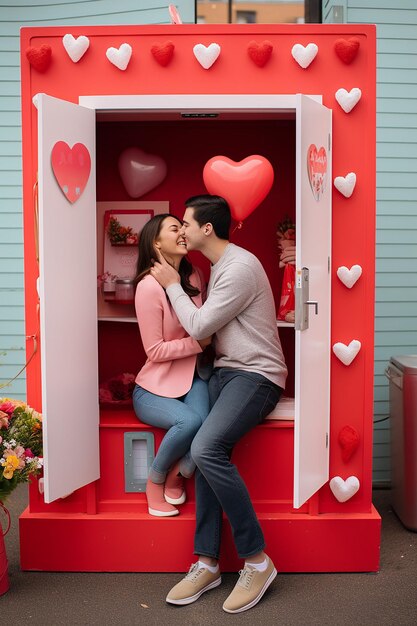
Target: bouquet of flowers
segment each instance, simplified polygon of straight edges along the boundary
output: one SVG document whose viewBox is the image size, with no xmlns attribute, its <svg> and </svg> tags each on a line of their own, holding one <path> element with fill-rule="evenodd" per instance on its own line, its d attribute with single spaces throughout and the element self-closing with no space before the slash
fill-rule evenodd
<svg viewBox="0 0 417 626">
<path fill-rule="evenodd" d="M 131 227 L 127 226 L 123 226 L 115 216 L 111 216 L 107 228 L 107 234 L 109 238 L 111 245 L 137 245 L 138 241 L 138 237 L 137 233 L 134 233 Z"/>
<path fill-rule="evenodd" d="M 42 446 L 42 415 L 23 402 L 18 401 L 7 398 L 0 398 L 0 502 L 3 502 L 19 483 L 28 482 L 30 477 L 39 473 L 43 467 Z"/>
<path fill-rule="evenodd" d="M 295 225 L 292 219 L 287 216 L 277 227 L 277 235 L 278 245 L 280 252 L 280 259 L 279 266 L 284 268 L 284 273 L 281 294 L 280 304 L 278 310 L 278 319 L 290 322 L 294 322 L 295 316 L 295 295 L 294 291 L 295 287 Z"/>
<path fill-rule="evenodd" d="M 114 275 L 107 271 L 102 274 L 97 276 L 97 287 L 105 292 L 115 292 L 115 283 L 118 277 Z"/>
</svg>

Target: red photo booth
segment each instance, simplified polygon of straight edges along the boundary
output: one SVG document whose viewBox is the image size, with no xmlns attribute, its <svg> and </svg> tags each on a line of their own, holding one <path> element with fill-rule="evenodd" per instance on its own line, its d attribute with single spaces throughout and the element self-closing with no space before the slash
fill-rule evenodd
<svg viewBox="0 0 417 626">
<path fill-rule="evenodd" d="M 212 157 L 226 157 L 234 176 L 243 160 L 258 154 L 269 161 L 275 174 L 272 188 L 260 205 L 242 215 L 242 227 L 234 230 L 230 240 L 258 255 L 269 277 L 279 308 L 284 268 L 279 267 L 276 227 L 288 216 L 296 227 L 295 322 L 277 321 L 289 372 L 286 396 L 295 399 L 244 438 L 232 454 L 247 485 L 266 537 L 268 553 L 282 572 L 376 571 L 379 563 L 380 518 L 372 503 L 373 363 L 375 204 L 375 27 L 360 25 L 174 25 L 160 26 L 23 28 L 21 34 L 26 327 L 29 355 L 36 337 L 40 347 L 27 369 L 28 403 L 44 413 L 44 478 L 31 484 L 29 505 L 20 518 L 21 566 L 28 570 L 91 571 L 182 571 L 188 568 L 192 552 L 195 511 L 193 481 L 187 483 L 188 499 L 177 518 L 159 519 L 148 515 L 144 490 L 147 469 L 164 433 L 139 422 L 125 393 L 145 359 L 131 300 L 117 295 L 127 284 L 97 288 L 97 276 L 119 276 L 133 270 L 137 248 L 134 239 L 109 242 L 110 219 L 117 233 L 136 233 L 151 214 L 168 211 L 182 218 L 185 198 L 205 192 L 203 168 Z M 240 566 L 226 522 L 221 567 L 234 571 Z M 153 166 L 158 175 L 147 182 L 138 181 L 128 158 Z M 195 252 L 190 259 L 208 275 L 208 263 Z"/>
</svg>

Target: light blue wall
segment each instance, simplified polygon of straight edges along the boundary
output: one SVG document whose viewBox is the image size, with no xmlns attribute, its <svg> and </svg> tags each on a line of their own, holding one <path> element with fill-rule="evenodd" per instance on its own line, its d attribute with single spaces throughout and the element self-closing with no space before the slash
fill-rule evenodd
<svg viewBox="0 0 417 626">
<path fill-rule="evenodd" d="M 62 0 L 43 0 L 39 2 L 11 2 L 7 0 L 0 0 L 0 385 L 16 375 L 25 362 L 24 294 L 23 289 L 22 175 L 21 170 L 21 133 L 19 29 L 23 26 L 55 26 L 63 24 L 157 24 L 170 23 L 168 6 L 171 2 L 166 0 L 88 0 L 73 2 Z M 24 373 L 12 385 L 0 390 L 0 394 L 25 400 L 26 388 Z M 184 23 L 194 23 L 195 14 L 194 0 L 176 0 L 176 5 Z"/>
<path fill-rule="evenodd" d="M 382 420 L 389 412 L 389 393 L 384 371 L 392 355 L 417 354 L 417 4 L 416 0 L 328 0 L 323 2 L 323 22 L 333 22 L 332 9 L 334 5 L 344 5 L 344 23 L 377 23 L 377 251 L 375 345 L 375 387 L 374 420 Z M 374 424 L 374 482 L 384 482 L 390 479 L 389 420 Z"/>
</svg>

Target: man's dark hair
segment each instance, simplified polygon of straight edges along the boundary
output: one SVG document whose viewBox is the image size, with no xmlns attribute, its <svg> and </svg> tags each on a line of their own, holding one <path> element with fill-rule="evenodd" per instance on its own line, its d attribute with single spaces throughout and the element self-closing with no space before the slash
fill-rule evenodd
<svg viewBox="0 0 417 626">
<path fill-rule="evenodd" d="M 194 218 L 201 227 L 207 223 L 211 223 L 216 236 L 221 239 L 228 240 L 231 221 L 231 215 L 230 208 L 227 202 L 224 198 L 219 196 L 206 194 L 194 196 L 188 199 L 185 203 L 185 207 L 194 209 Z"/>
</svg>

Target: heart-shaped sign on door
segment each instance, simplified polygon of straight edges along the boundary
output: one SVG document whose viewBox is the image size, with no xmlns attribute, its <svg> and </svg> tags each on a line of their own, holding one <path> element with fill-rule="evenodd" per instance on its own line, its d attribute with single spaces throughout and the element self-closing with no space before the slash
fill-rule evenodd
<svg viewBox="0 0 417 626">
<path fill-rule="evenodd" d="M 91 160 L 89 152 L 85 145 L 81 143 L 77 143 L 71 148 L 65 141 L 58 141 L 53 147 L 51 154 L 51 164 L 53 172 L 60 188 L 69 202 L 74 203 L 80 198 L 87 184 L 90 175 L 91 167 Z"/>
<path fill-rule="evenodd" d="M 307 154 L 307 166 L 308 176 L 313 195 L 316 201 L 319 201 L 325 189 L 327 181 L 327 154 L 324 147 L 317 148 L 313 143 L 308 147 Z"/>
</svg>

